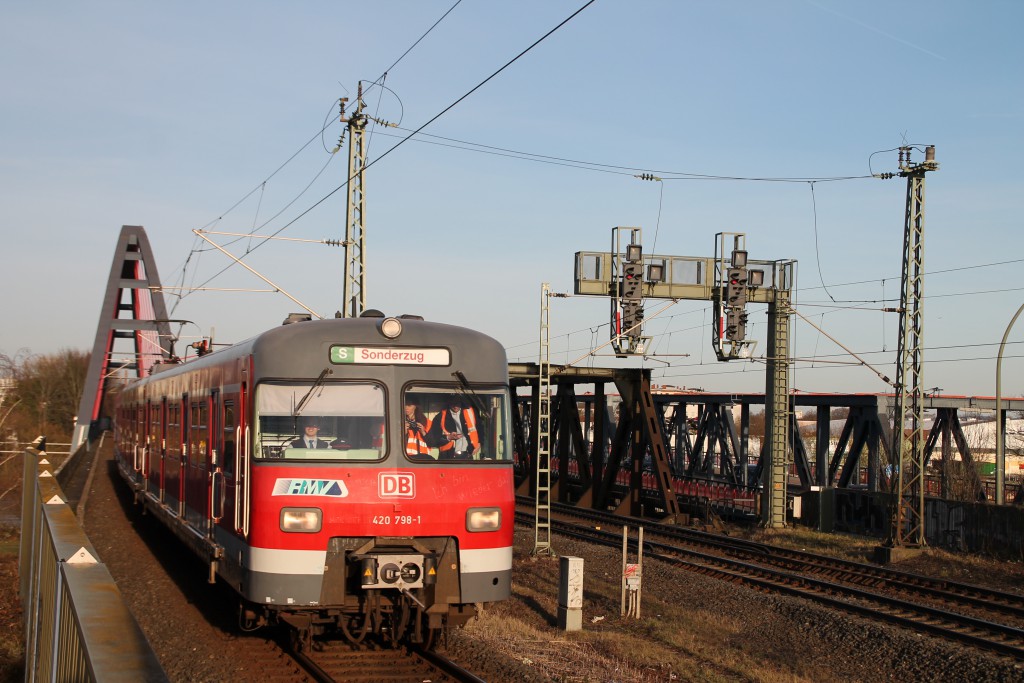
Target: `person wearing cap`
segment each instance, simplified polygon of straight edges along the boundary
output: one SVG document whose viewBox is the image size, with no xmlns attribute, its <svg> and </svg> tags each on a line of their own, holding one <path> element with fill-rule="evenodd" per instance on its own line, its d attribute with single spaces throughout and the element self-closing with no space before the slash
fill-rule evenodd
<svg viewBox="0 0 1024 683">
<path fill-rule="evenodd" d="M 430 426 L 426 439 L 427 445 L 439 448 L 439 459 L 467 459 L 480 448 L 479 436 L 477 431 L 475 411 L 471 408 L 463 406 L 460 398 L 453 394 L 448 398 L 447 407 L 435 416 Z"/>
<path fill-rule="evenodd" d="M 330 448 L 330 444 L 326 441 L 318 438 L 319 426 L 315 419 L 309 418 L 305 418 L 302 423 L 303 427 L 303 436 L 293 441 L 288 445 L 292 448 L 319 449 L 326 449 Z"/>
</svg>

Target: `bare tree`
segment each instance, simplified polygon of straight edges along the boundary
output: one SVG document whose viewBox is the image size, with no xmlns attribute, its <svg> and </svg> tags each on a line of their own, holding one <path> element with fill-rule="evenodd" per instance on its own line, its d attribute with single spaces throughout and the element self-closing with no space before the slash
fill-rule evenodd
<svg viewBox="0 0 1024 683">
<path fill-rule="evenodd" d="M 765 412 L 762 410 L 757 412 L 751 411 L 749 425 L 749 434 L 752 436 L 761 437 L 765 437 Z"/>
<path fill-rule="evenodd" d="M 0 377 L 12 381 L 13 385 L 5 396 L 6 413 L 0 413 L 4 420 L 0 425 L 0 435 L 6 436 L 15 433 L 23 438 L 42 434 L 56 440 L 70 439 L 74 418 L 84 385 L 89 359 L 88 351 L 63 349 L 54 354 L 34 355 L 22 348 L 13 356 L 0 353 Z"/>
</svg>

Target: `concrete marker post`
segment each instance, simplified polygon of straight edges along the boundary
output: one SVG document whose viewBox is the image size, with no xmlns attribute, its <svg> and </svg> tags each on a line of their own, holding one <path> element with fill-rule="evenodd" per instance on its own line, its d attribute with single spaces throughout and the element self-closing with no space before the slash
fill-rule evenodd
<svg viewBox="0 0 1024 683">
<path fill-rule="evenodd" d="M 583 591 L 584 559 L 578 557 L 560 556 L 560 574 L 558 608 L 558 627 L 565 631 L 582 631 L 582 613 Z"/>
</svg>

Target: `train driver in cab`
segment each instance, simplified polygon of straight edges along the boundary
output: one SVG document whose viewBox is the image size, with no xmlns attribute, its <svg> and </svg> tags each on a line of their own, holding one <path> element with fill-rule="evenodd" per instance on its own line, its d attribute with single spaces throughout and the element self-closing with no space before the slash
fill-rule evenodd
<svg viewBox="0 0 1024 683">
<path fill-rule="evenodd" d="M 303 429 L 303 435 L 289 444 L 290 448 L 321 449 L 327 449 L 332 446 L 326 441 L 318 437 L 320 426 L 316 418 L 309 417 L 305 417 L 300 419 L 300 424 Z"/>
<path fill-rule="evenodd" d="M 439 448 L 439 459 L 468 459 L 481 448 L 477 429 L 475 412 L 472 408 L 464 406 L 460 397 L 454 393 L 447 397 L 446 408 L 434 417 L 427 435 L 427 445 Z"/>
</svg>

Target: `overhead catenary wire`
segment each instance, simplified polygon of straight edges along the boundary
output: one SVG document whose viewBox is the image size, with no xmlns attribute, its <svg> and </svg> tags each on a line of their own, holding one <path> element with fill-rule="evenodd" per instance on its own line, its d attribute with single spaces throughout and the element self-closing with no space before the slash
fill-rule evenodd
<svg viewBox="0 0 1024 683">
<path fill-rule="evenodd" d="M 265 189 L 267 182 L 271 180 L 303 151 L 319 136 L 323 143 L 323 134 L 337 119 L 330 115 L 339 100 L 335 100 L 332 104 L 319 131 L 298 149 L 293 154 L 258 185 L 237 201 L 226 211 L 221 213 L 218 217 L 200 228 L 205 230 L 229 214 L 257 191 L 261 192 L 260 203 L 262 203 L 262 193 Z M 460 4 L 462 0 L 457 0 L 444 14 L 388 67 L 377 80 L 380 81 L 432 31 L 439 24 Z M 263 228 L 294 203 L 309 187 L 311 183 L 280 211 L 257 228 L 255 215 L 253 223 L 253 232 Z M 327 164 L 314 177 L 313 182 L 321 175 Z M 324 144 L 325 152 L 331 153 Z M 375 81 L 373 85 L 384 85 Z M 260 206 L 255 213 L 258 216 Z"/>
<path fill-rule="evenodd" d="M 721 363 L 692 363 L 674 364 L 669 368 L 656 368 L 654 372 L 660 373 L 656 375 L 659 379 L 683 377 L 710 377 L 742 374 L 748 370 L 723 367 Z M 928 360 L 930 364 L 956 363 L 990 361 L 996 360 L 996 355 L 984 356 L 943 359 Z M 850 362 L 839 366 L 823 367 L 816 368 L 808 366 L 801 368 L 807 372 L 812 372 L 816 370 L 836 370 L 860 368 L 860 363 Z M 1004 356 L 1004 359 L 1019 359 L 1024 358 L 1024 354 Z M 694 368 L 719 368 L 711 371 L 695 371 Z"/>
<path fill-rule="evenodd" d="M 404 52 L 387 68 L 377 80 L 382 81 L 388 74 L 396 66 L 429 34 L 460 4 L 462 0 L 457 0 L 454 4 Z M 373 84 L 378 84 L 375 80 Z"/>
<path fill-rule="evenodd" d="M 808 181 L 803 179 L 779 178 L 748 178 L 733 176 L 707 176 L 703 174 L 685 174 L 692 177 L 686 178 L 673 178 L 676 179 L 712 179 L 735 180 L 761 180 L 768 181 L 791 182 L 808 182 L 811 188 L 812 200 L 813 203 L 814 187 L 814 182 L 817 182 L 819 180 L 824 181 L 833 180 L 837 180 L 841 178 L 832 178 L 812 180 Z M 418 129 L 412 133 L 414 135 L 418 134 L 423 135 L 422 130 L 425 126 L 430 124 L 434 119 L 432 119 Z M 275 235 L 287 228 L 289 226 L 308 212 L 308 209 L 307 212 L 303 212 L 299 217 L 289 223 L 276 233 L 274 233 Z M 829 291 L 822 280 L 822 286 L 828 296 L 835 302 L 835 299 Z M 815 214 L 815 230 L 816 248 L 817 246 L 817 218 Z M 451 12 L 460 2 L 456 2 L 448 11 Z M 257 206 L 256 215 L 258 216 L 260 210 L 260 206 Z M 950 294 L 945 296 L 958 296 L 964 294 Z M 266 181 L 264 181 L 261 186 L 265 189 Z M 262 204 L 262 191 L 261 189 L 260 201 Z M 407 140 L 413 136 L 409 135 L 403 142 Z M 254 216 L 253 223 L 255 227 L 256 219 Z M 660 203 L 659 205 L 659 222 L 660 220 Z M 399 62 L 405 55 L 404 53 L 403 56 L 399 58 Z M 819 276 L 821 267 L 819 262 Z M 848 179 L 852 179 L 857 177 L 849 177 Z M 338 187 L 338 189 L 341 189 L 344 185 Z M 210 279 L 205 282 L 210 282 L 213 278 Z M 655 240 L 657 239 L 657 233 L 656 231 Z M 390 68 L 395 68 L 393 64 Z M 391 148 L 393 149 L 387 151 L 389 152 L 396 148 Z M 280 211 L 277 215 L 279 216 L 281 213 Z M 864 177 L 871 177 L 869 176 L 861 176 Z M 447 16 L 447 12 L 446 11 L 445 16 Z M 663 184 L 662 186 L 662 193 L 663 191 Z M 387 72 L 383 75 L 386 76 Z M 452 106 L 457 103 L 456 101 Z M 958 270 L 957 268 L 952 270 Z M 801 304 L 804 305 L 809 305 L 807 304 Z M 668 179 L 673 179 L 672 177 Z M 701 310 L 706 310 L 705 308 Z M 412 46 L 415 47 L 415 44 Z M 408 49 L 406 53 L 408 53 Z M 394 146 L 397 147 L 398 145 Z M 266 225 L 266 223 L 263 224 Z M 198 262 L 198 256 L 197 259 Z"/>
<path fill-rule="evenodd" d="M 199 229 L 204 230 L 222 220 L 256 192 L 261 191 L 260 204 L 257 208 L 257 217 L 262 204 L 262 192 L 265 188 L 267 183 L 286 167 L 330 126 L 333 121 L 326 121 L 319 130 L 286 160 L 281 164 L 258 185 L 223 212 L 215 219 L 210 221 Z M 254 227 L 253 234 L 275 219 L 303 195 L 327 167 L 333 157 L 331 154 L 326 163 L 301 192 L 280 210 L 258 227 Z M 181 284 L 184 285 L 188 267 L 195 255 L 207 250 L 202 248 L 200 239 L 196 237 L 193 241 L 193 246 L 182 264 L 172 272 L 181 272 Z M 233 260 L 230 264 L 200 285 L 190 288 L 193 290 L 202 288 L 214 278 L 220 275 L 233 265 Z M 179 295 L 171 308 L 172 315 L 177 308 L 184 295 Z M 193 280 L 198 276 L 198 264 L 193 262 Z M 229 245 L 244 238 L 240 237 L 235 240 L 229 241 Z M 246 253 L 259 246 L 246 249 Z M 333 109 L 337 101 L 331 104 Z M 256 220 L 254 216 L 254 226 Z"/>
<path fill-rule="evenodd" d="M 399 148 L 414 136 L 441 117 L 521 58 L 596 1 L 589 0 L 585 4 L 514 57 L 486 78 L 424 123 L 377 158 L 366 163 L 362 168 L 364 172 Z M 343 188 L 347 187 L 352 178 L 346 180 L 276 231 L 272 235 L 278 235 L 301 219 Z M 206 285 L 231 267 L 232 263 L 204 282 L 201 287 Z M 253 251 L 266 242 L 254 246 Z"/>
<path fill-rule="evenodd" d="M 572 366 L 610 344 L 615 340 L 611 339 L 610 340 L 596 348 L 589 351 L 575 360 L 567 364 L 567 366 Z M 651 317 L 651 319 L 657 318 L 660 313 L 677 304 L 680 301 L 673 299 L 664 306 L 656 311 Z M 641 324 L 642 323 L 638 323 L 622 332 L 625 334 Z"/>
<path fill-rule="evenodd" d="M 866 367 L 876 374 L 882 381 L 892 386 L 893 382 L 888 377 L 861 358 L 854 352 L 844 345 L 834 337 L 827 333 L 820 327 L 816 325 L 794 308 L 790 307 L 789 311 L 793 313 L 810 325 L 831 341 L 836 344 Z"/>
<path fill-rule="evenodd" d="M 572 352 L 593 352 L 599 349 L 593 348 L 600 330 L 610 326 L 610 323 L 601 323 L 597 325 L 578 329 L 553 337 L 553 342 L 562 337 L 569 338 L 576 335 L 585 333 L 591 337 L 591 345 L 587 347 L 579 347 L 567 349 L 567 353 Z M 860 357 L 889 353 L 885 348 L 874 350 L 851 352 L 843 346 L 846 353 L 840 354 L 814 354 L 809 363 L 818 360 L 825 363 L 828 358 L 845 355 L 854 355 L 859 360 L 848 363 L 853 366 L 866 366 L 878 374 L 878 371 Z M 672 335 L 706 328 L 706 317 L 708 305 L 697 309 L 673 314 L 668 320 L 690 315 L 700 312 L 704 315 L 703 321 L 695 325 L 678 328 L 667 328 L 659 334 L 666 335 Z M 921 350 L 931 352 L 973 348 L 998 345 L 995 343 L 975 343 L 971 344 L 955 344 L 925 347 Z M 507 352 L 511 352 L 518 348 L 531 346 L 531 342 L 525 342 L 521 344 L 505 346 Z M 831 337 L 823 330 L 819 329 L 819 333 Z M 695 365 L 704 365 L 702 354 L 701 361 Z M 980 360 L 977 358 L 964 358 L 964 360 Z M 682 367 L 693 367 L 692 363 Z M 1024 342 L 1010 342 L 1011 344 L 1024 343 Z M 700 344 L 700 348 L 704 349 L 704 344 Z M 808 323 L 817 329 L 813 323 Z M 509 357 L 516 357 L 514 353 Z M 653 356 L 660 354 L 649 354 Z"/>
<path fill-rule="evenodd" d="M 821 259 L 819 242 L 818 219 L 816 197 L 814 191 L 814 180 L 808 183 L 810 190 L 812 207 L 814 240 L 815 248 L 815 256 L 819 277 L 822 287 L 831 300 L 835 303 L 836 301 L 825 285 L 821 267 Z"/>
<path fill-rule="evenodd" d="M 595 0 L 590 0 L 543 36 L 464 95 L 405 137 L 379 157 L 365 165 L 365 170 L 417 135 L 430 135 L 421 133 L 424 129 L 509 66 L 589 6 Z M 772 182 L 823 182 L 869 178 L 874 176 L 838 176 L 814 178 L 788 177 L 730 176 L 670 171 L 657 171 L 670 180 L 688 179 L 757 181 Z M 507 153 L 537 159 L 560 160 L 571 164 L 597 168 L 619 169 L 622 173 L 646 170 L 639 167 L 621 167 L 568 160 L 542 155 L 530 155 L 512 150 L 501 150 Z M 459 0 L 439 19 L 378 78 L 375 84 L 383 86 L 383 80 L 391 70 L 459 4 Z M 266 181 L 275 175 L 312 141 L 315 136 L 259 185 L 237 202 L 226 212 L 203 227 L 204 229 L 221 219 L 259 189 L 265 188 Z M 275 235 L 286 229 L 343 188 L 347 186 L 347 180 L 279 229 Z M 203 287 L 231 267 L 231 263 L 199 286 Z M 498 150 L 503 148 L 461 142 L 485 149 Z M 295 201 L 297 197 L 269 220 L 275 219 Z M 320 137 L 329 124 L 325 124 L 316 135 Z M 266 221 L 260 228 L 264 227 L 271 221 Z M 247 250 L 246 254 L 259 246 Z M 453 139 L 430 136 L 440 139 Z"/>
<path fill-rule="evenodd" d="M 426 133 L 419 133 L 415 142 L 422 144 L 430 144 L 496 156 L 606 173 L 637 177 L 658 174 L 657 180 L 683 180 L 790 183 L 825 182 L 871 179 L 872 175 L 854 175 L 811 177 L 788 177 L 725 175 L 717 175 L 679 171 L 659 170 L 651 171 L 649 167 L 627 166 L 560 157 L 516 150 L 467 141 Z M 378 135 L 402 138 L 398 135 L 382 132 Z M 428 138 L 446 141 L 437 142 Z"/>
<path fill-rule="evenodd" d="M 833 311 L 854 311 L 877 312 L 878 308 L 863 306 L 843 306 L 826 302 L 813 302 L 801 301 L 800 308 L 827 308 L 826 313 Z M 924 299 L 945 298 L 989 294 L 994 293 L 993 290 L 940 294 L 926 294 Z M 669 319 L 699 313 L 706 313 L 708 306 L 706 304 L 697 308 L 673 314 Z M 571 331 L 563 334 L 571 335 L 606 327 L 611 323 L 606 322 L 597 324 L 596 328 L 592 325 Z M 1024 259 L 1010 261 L 970 266 L 950 270 L 960 270 L 1010 264 L 1024 260 Z M 536 344 L 535 340 L 514 344 L 505 346 L 507 352 L 522 347 L 530 347 Z M 703 328 L 705 324 L 685 328 L 666 330 L 662 334 L 676 333 L 690 330 Z M 840 286 L 870 283 L 874 281 L 860 281 L 862 282 L 845 283 Z M 999 289 L 998 292 L 1024 290 L 1024 288 Z M 863 303 L 879 303 L 887 300 L 877 300 Z M 933 273 L 951 272 L 949 270 L 940 270 Z"/>
<path fill-rule="evenodd" d="M 299 194 L 283 207 L 275 214 L 260 226 L 257 230 L 261 229 L 279 216 L 300 198 L 312 185 L 327 168 L 334 156 L 332 154 L 320 170 Z M 241 262 L 233 260 L 194 289 L 197 290 L 203 288 L 232 267 L 237 263 L 241 264 Z M 265 244 L 266 240 L 246 249 L 242 257 L 247 256 Z M 277 237 L 289 224 L 270 234 L 270 237 Z M 227 242 L 228 246 L 244 238 L 243 236 Z M 207 251 L 202 249 L 194 248 L 193 251 L 198 252 Z M 254 233 L 251 237 L 263 237 Z"/>
</svg>

